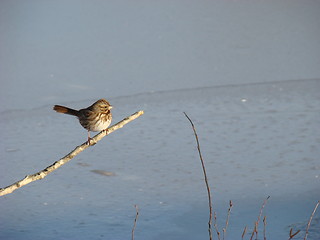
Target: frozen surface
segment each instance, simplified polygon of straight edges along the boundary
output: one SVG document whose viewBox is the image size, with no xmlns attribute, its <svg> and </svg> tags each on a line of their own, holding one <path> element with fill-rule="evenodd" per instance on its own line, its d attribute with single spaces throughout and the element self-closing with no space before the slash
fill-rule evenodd
<svg viewBox="0 0 320 240">
<path fill-rule="evenodd" d="M 218 224 L 221 229 L 224 225 L 229 199 L 234 203 L 228 231 L 228 239 L 240 239 L 244 226 L 248 225 L 250 230 L 259 213 L 260 206 L 267 195 L 271 196 L 264 212 L 268 220 L 267 236 L 271 239 L 286 239 L 290 228 L 304 230 L 315 203 L 320 197 L 319 177 L 320 109 L 319 79 L 276 83 L 239 85 L 141 94 L 109 99 L 114 107 L 114 122 L 140 109 L 145 110 L 145 115 L 107 137 L 98 144 L 82 153 L 70 162 L 41 181 L 34 182 L 11 194 L 1 198 L 1 212 L 0 239 L 129 239 L 135 213 L 133 205 L 138 203 L 140 212 L 136 234 L 136 239 L 207 239 L 207 197 L 200 164 L 191 127 L 183 114 L 183 110 L 193 119 L 197 129 L 213 195 L 214 209 L 218 215 Z M 54 113 L 50 104 L 36 109 L 2 112 L 0 119 L 1 129 L 6 129 L 2 138 L 0 185 L 7 185 L 56 161 L 86 139 L 86 133 L 73 117 Z M 319 239 L 319 213 L 317 213 L 308 239 Z M 80 102 L 63 103 L 74 107 L 90 105 L 91 99 Z M 100 170 L 113 173 L 111 177 L 97 174 L 92 170 Z"/>
<path fill-rule="evenodd" d="M 240 239 L 245 225 L 251 231 L 264 198 L 271 196 L 264 212 L 267 216 L 267 239 L 288 239 L 289 228 L 303 230 L 316 203 L 320 198 L 320 147 L 320 93 L 320 1 L 308 0 L 242 1 L 173 0 L 154 1 L 82 0 L 56 1 L 20 0 L 0 0 L 0 155 L 0 187 L 6 186 L 53 163 L 86 140 L 86 132 L 73 117 L 55 113 L 52 109 L 53 104 L 62 104 L 77 108 L 86 107 L 99 98 L 108 98 L 114 107 L 114 123 L 137 110 L 145 110 L 145 115 L 104 139 L 98 144 L 82 153 L 69 163 L 40 181 L 30 184 L 0 199 L 0 239 L 12 240 L 57 239 L 130 239 L 135 213 L 134 204 L 139 204 L 140 214 L 136 231 L 136 239 L 157 240 L 168 239 L 179 240 L 208 239 L 207 226 L 208 214 L 207 195 L 192 129 L 182 112 L 186 111 L 196 124 L 207 169 L 220 231 L 224 227 L 229 199 L 234 202 L 226 239 Z M 319 240 L 320 212 L 315 215 L 308 239 Z"/>
</svg>

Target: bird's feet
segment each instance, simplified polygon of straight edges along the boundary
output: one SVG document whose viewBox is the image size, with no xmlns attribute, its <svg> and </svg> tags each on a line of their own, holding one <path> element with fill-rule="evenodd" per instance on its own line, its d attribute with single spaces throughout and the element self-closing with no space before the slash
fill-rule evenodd
<svg viewBox="0 0 320 240">
<path fill-rule="evenodd" d="M 89 145 L 91 145 L 92 138 L 88 137 L 86 144 Z"/>
</svg>

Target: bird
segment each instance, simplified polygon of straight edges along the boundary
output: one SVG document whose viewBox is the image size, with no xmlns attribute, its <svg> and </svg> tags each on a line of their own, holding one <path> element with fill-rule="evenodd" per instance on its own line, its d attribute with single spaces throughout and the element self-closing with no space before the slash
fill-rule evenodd
<svg viewBox="0 0 320 240">
<path fill-rule="evenodd" d="M 107 130 L 112 120 L 112 116 L 111 109 L 113 108 L 111 104 L 105 99 L 100 99 L 94 103 L 89 107 L 78 110 L 59 105 L 54 105 L 53 110 L 57 111 L 55 112 L 76 116 L 80 123 L 88 132 L 88 140 L 87 142 L 90 146 L 90 131 L 95 132 L 104 131 L 102 130 Z"/>
</svg>

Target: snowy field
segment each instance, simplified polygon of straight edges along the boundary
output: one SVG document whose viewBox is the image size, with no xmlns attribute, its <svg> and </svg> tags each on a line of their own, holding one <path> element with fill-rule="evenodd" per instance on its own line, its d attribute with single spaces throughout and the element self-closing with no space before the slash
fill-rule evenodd
<svg viewBox="0 0 320 240">
<path fill-rule="evenodd" d="M 267 217 L 267 239 L 287 239 L 290 228 L 302 230 L 296 239 L 303 239 L 307 222 L 316 203 L 320 198 L 320 47 L 320 2 L 308 0 L 250 1 L 142 1 L 8 1 L 0 1 L 0 127 L 2 135 L 0 141 L 0 187 L 4 187 L 30 174 L 37 172 L 57 161 L 86 140 L 87 134 L 74 117 L 55 113 L 52 108 L 55 103 L 79 109 L 88 106 L 100 98 L 107 98 L 113 106 L 113 124 L 138 110 L 144 110 L 145 114 L 107 137 L 40 181 L 34 182 L 0 198 L 0 239 L 11 240 L 130 239 L 135 215 L 135 204 L 139 205 L 139 217 L 134 239 L 155 240 L 183 240 L 208 239 L 207 223 L 208 215 L 207 194 L 192 128 L 183 113 L 187 113 L 196 126 L 206 167 L 219 229 L 224 227 L 230 199 L 233 203 L 226 239 L 241 239 L 243 228 L 248 225 L 247 240 L 259 213 L 263 201 L 270 196 L 262 215 Z M 320 215 L 318 210 L 313 219 L 308 240 L 320 240 Z M 258 239 L 262 239 L 263 225 L 261 221 Z M 103 176 L 100 171 L 110 173 Z"/>
</svg>

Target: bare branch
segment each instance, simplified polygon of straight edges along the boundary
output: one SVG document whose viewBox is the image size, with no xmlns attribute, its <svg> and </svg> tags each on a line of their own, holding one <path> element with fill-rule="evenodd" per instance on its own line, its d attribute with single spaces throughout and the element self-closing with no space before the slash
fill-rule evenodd
<svg viewBox="0 0 320 240">
<path fill-rule="evenodd" d="M 293 230 L 291 227 L 289 234 L 289 239 L 288 240 L 294 239 L 292 238 L 294 237 L 301 231 L 299 230 L 294 233 L 292 232 Z"/>
<path fill-rule="evenodd" d="M 200 148 L 200 145 L 198 137 L 196 130 L 192 121 L 184 111 L 184 113 L 185 115 L 191 124 L 196 140 L 197 144 L 197 147 L 199 155 L 201 162 L 206 185 L 208 196 L 209 210 L 209 214 L 208 229 L 210 240 L 212 240 L 212 203 L 210 189 L 208 182 L 206 171 Z M 218 233 L 218 238 L 220 238 L 219 235 Z"/>
<path fill-rule="evenodd" d="M 86 142 L 79 146 L 78 146 L 72 151 L 64 157 L 54 163 L 41 171 L 31 175 L 27 175 L 26 177 L 21 180 L 14 183 L 4 188 L 0 188 L 0 196 L 2 196 L 11 193 L 16 190 L 23 186 L 24 186 L 34 181 L 42 179 L 52 172 L 71 160 L 73 158 L 81 152 L 91 146 L 94 145 L 104 137 L 109 134 L 116 130 L 121 128 L 128 123 L 145 113 L 143 111 L 139 111 L 124 119 L 116 124 L 115 124 L 106 130 L 108 131 L 102 131 L 91 139 L 90 141 L 90 145 Z"/>
</svg>

